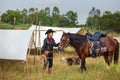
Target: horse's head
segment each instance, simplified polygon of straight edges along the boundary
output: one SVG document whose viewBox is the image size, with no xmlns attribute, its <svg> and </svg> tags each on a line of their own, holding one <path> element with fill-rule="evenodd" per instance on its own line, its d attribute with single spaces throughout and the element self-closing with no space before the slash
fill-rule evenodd
<svg viewBox="0 0 120 80">
<path fill-rule="evenodd" d="M 63 32 L 63 34 L 61 38 L 59 46 L 63 48 L 64 47 L 68 46 L 70 41 L 70 33 L 67 33 Z"/>
</svg>

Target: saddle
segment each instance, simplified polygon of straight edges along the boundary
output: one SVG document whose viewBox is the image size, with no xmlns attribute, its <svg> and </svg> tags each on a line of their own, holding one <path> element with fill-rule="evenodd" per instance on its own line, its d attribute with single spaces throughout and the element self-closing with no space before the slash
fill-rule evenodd
<svg viewBox="0 0 120 80">
<path fill-rule="evenodd" d="M 95 34 L 90 37 L 88 37 L 89 39 L 88 38 L 88 42 L 90 46 L 89 52 L 91 56 L 92 54 L 92 57 L 96 57 L 101 55 L 101 53 L 103 53 L 107 51 L 107 47 L 106 49 L 104 42 L 105 44 L 105 41 L 103 41 L 102 42 L 101 37 L 105 37 L 105 35 L 100 33 L 101 32 L 95 32 L 97 33 L 93 33 Z"/>
</svg>

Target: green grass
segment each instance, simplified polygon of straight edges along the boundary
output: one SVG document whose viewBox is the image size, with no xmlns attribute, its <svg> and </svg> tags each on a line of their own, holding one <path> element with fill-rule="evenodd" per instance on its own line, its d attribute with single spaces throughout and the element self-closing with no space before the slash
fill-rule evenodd
<svg viewBox="0 0 120 80">
<path fill-rule="evenodd" d="M 0 29 L 16 29 L 23 30 L 27 29 L 32 25 L 26 24 L 17 24 L 14 28 L 14 26 L 8 23 L 0 23 Z"/>
<path fill-rule="evenodd" d="M 32 26 L 29 24 L 20 24 L 16 25 L 17 30 L 18 29 L 25 30 L 29 28 L 30 27 Z"/>
<path fill-rule="evenodd" d="M 13 29 L 13 25 L 11 25 L 7 23 L 0 23 L 0 29 Z"/>
<path fill-rule="evenodd" d="M 0 80 L 120 80 L 120 60 L 118 65 L 111 64 L 111 65 L 109 68 L 105 63 L 103 57 L 97 58 L 96 59 L 88 58 L 86 59 L 86 63 L 87 71 L 82 73 L 80 71 L 80 66 L 78 65 L 71 66 L 71 67 L 66 64 L 65 62 L 61 62 L 60 60 L 61 56 L 68 57 L 73 57 L 77 56 L 73 54 L 68 54 L 62 53 L 64 54 L 54 54 L 54 64 L 52 74 L 48 74 L 47 71 L 45 72 L 42 71 L 43 62 L 42 64 L 41 61 L 40 56 L 36 56 L 36 62 L 34 65 L 34 56 L 27 56 L 27 61 L 28 62 L 24 63 L 20 61 L 8 61 L 4 60 L 0 62 Z"/>
</svg>

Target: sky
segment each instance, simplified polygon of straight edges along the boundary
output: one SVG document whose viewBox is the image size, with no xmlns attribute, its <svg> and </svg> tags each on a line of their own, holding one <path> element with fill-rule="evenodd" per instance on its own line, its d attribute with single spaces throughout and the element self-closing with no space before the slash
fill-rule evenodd
<svg viewBox="0 0 120 80">
<path fill-rule="evenodd" d="M 100 9 L 102 14 L 105 11 L 111 11 L 113 13 L 117 11 L 120 11 L 120 0 L 0 0 L 0 15 L 6 11 L 10 9 L 10 10 L 14 10 L 18 9 L 21 10 L 25 8 L 28 9 L 33 7 L 34 8 L 43 9 L 47 7 L 51 7 L 50 8 L 52 12 L 53 7 L 56 6 L 59 8 L 61 14 L 64 14 L 70 10 L 75 11 L 73 12 L 77 12 L 78 16 L 78 20 L 79 24 L 85 24 L 86 22 L 86 20 L 90 11 L 92 8 L 93 7 L 97 8 L 95 9 Z"/>
</svg>

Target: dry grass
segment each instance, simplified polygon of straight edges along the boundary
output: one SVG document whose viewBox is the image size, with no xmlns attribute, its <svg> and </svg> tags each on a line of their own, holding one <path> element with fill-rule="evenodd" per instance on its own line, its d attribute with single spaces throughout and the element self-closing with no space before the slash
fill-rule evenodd
<svg viewBox="0 0 120 80">
<path fill-rule="evenodd" d="M 52 74 L 48 74 L 47 71 L 45 72 L 42 71 L 43 62 L 42 64 L 41 61 L 40 56 L 36 56 L 35 59 L 36 59 L 35 62 L 36 62 L 34 65 L 34 56 L 27 56 L 27 62 L 19 61 L 0 60 L 0 80 L 120 80 L 120 60 L 118 65 L 114 65 L 112 64 L 109 68 L 105 63 L 103 57 L 98 58 L 94 59 L 90 58 L 87 58 L 86 63 L 87 61 L 86 67 L 87 65 L 87 71 L 82 73 L 81 75 L 80 71 L 80 67 L 79 65 L 68 67 L 66 63 L 65 62 L 61 62 L 61 60 L 60 60 L 62 56 L 66 57 L 70 57 L 77 56 L 74 54 L 54 54 L 54 65 Z"/>
</svg>

